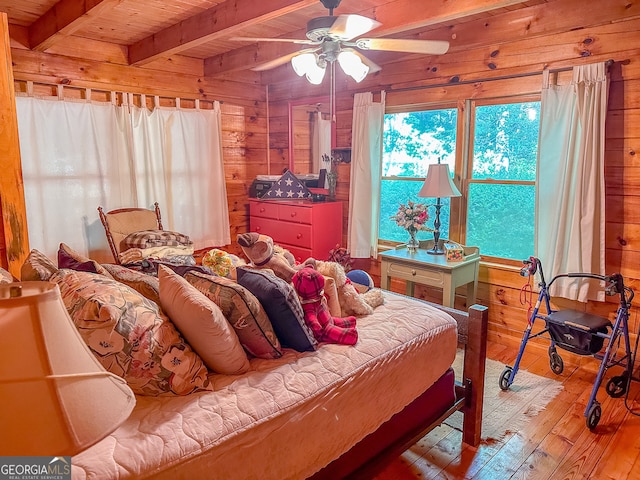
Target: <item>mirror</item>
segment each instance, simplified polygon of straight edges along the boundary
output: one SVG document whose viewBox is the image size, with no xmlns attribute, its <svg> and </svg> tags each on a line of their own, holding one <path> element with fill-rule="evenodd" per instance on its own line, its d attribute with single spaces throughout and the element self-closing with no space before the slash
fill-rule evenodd
<svg viewBox="0 0 640 480">
<path fill-rule="evenodd" d="M 332 148 L 335 144 L 335 122 L 331 122 L 329 97 L 315 97 L 289 102 L 289 169 L 298 176 L 318 174 L 321 168 L 328 168 L 327 163 L 322 161 L 323 155 L 330 157 Z"/>
</svg>

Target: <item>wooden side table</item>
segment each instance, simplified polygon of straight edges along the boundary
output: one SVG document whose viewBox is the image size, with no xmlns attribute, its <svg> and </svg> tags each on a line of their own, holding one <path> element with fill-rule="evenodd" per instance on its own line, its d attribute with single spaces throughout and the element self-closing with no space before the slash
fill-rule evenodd
<svg viewBox="0 0 640 480">
<path fill-rule="evenodd" d="M 380 253 L 381 261 L 381 288 L 388 289 L 390 278 L 393 277 L 405 280 L 407 285 L 406 294 L 410 296 L 414 295 L 414 284 L 417 283 L 443 288 L 443 306 L 454 307 L 455 290 L 458 286 L 467 285 L 467 305 L 469 306 L 475 303 L 477 290 L 480 255 L 478 247 L 464 247 L 464 259 L 458 262 L 446 261 L 445 255 L 436 255 L 428 254 L 427 250 L 433 247 L 433 240 L 420 242 L 420 248 L 414 253 L 408 252 L 405 246 Z"/>
</svg>

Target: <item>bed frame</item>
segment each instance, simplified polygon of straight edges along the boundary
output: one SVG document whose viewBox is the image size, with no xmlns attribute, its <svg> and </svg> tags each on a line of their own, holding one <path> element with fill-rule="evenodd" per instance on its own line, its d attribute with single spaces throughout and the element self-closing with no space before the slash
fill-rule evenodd
<svg viewBox="0 0 640 480">
<path fill-rule="evenodd" d="M 458 344 L 464 351 L 462 382 L 455 382 L 455 402 L 444 410 L 425 415 L 426 407 L 433 402 L 428 390 L 384 424 L 375 432 L 356 444 L 353 448 L 311 477 L 312 480 L 327 480 L 340 478 L 359 479 L 371 479 L 391 462 L 456 411 L 462 411 L 464 415 L 463 426 L 463 442 L 472 446 L 478 446 L 481 436 L 483 396 L 487 344 L 488 310 L 486 306 L 474 305 L 465 312 L 424 301 L 427 303 L 450 314 L 458 324 Z"/>
</svg>

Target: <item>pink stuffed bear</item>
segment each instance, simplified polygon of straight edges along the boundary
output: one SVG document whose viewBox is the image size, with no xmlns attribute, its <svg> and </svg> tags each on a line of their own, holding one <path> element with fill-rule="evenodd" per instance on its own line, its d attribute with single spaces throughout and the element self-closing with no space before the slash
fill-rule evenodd
<svg viewBox="0 0 640 480">
<path fill-rule="evenodd" d="M 305 315 L 305 321 L 312 331 L 317 341 L 322 342 L 354 345 L 358 339 L 358 334 L 356 328 L 356 318 L 352 316 L 341 318 L 331 316 L 328 309 L 324 295 L 325 278 L 311 266 L 307 266 L 294 273 L 292 281 L 301 302 Z"/>
</svg>

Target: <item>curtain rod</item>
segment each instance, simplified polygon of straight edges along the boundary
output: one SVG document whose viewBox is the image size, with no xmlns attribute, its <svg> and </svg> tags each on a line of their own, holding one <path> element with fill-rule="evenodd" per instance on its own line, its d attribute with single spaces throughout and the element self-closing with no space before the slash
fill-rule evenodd
<svg viewBox="0 0 640 480">
<path fill-rule="evenodd" d="M 76 90 L 93 91 L 104 92 L 112 94 L 119 94 L 139 96 L 154 97 L 169 99 L 178 99 L 205 102 L 213 102 L 218 101 L 221 105 L 225 102 L 221 100 L 209 99 L 201 99 L 189 96 L 190 97 L 184 97 L 173 95 L 157 95 L 133 92 L 122 90 L 114 90 L 106 88 L 97 88 L 85 87 L 77 85 L 72 85 L 64 79 L 59 83 L 49 82 L 43 81 L 27 80 L 16 78 L 14 82 L 25 83 L 29 89 L 29 84 L 34 84 L 55 87 L 60 91 L 65 88 L 68 88 Z M 28 96 L 32 96 L 31 92 L 27 91 Z"/>
<path fill-rule="evenodd" d="M 401 92 L 433 88 L 446 87 L 493 81 L 504 80 L 534 76 L 543 74 L 544 70 L 539 72 L 531 72 L 480 79 L 475 79 L 429 85 L 427 85 L 399 88 L 395 89 L 391 88 L 387 91 L 391 92 Z M 568 71 L 572 71 L 573 67 L 561 67 L 563 68 L 549 69 L 549 73 L 556 73 Z M 610 59 L 605 62 L 607 69 L 616 61 Z M 628 59 L 621 62 L 623 64 L 628 64 L 629 60 Z"/>
</svg>

